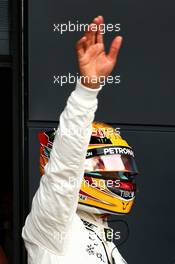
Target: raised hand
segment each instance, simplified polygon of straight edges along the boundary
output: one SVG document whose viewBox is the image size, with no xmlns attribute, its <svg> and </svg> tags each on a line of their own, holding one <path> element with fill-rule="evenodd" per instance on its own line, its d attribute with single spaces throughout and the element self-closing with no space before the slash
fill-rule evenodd
<svg viewBox="0 0 175 264">
<path fill-rule="evenodd" d="M 114 38 L 111 44 L 110 49 L 108 54 L 105 53 L 105 49 L 102 32 L 99 29 L 99 25 L 104 23 L 104 20 L 102 16 L 97 16 L 90 25 L 89 29 L 81 39 L 77 42 L 76 47 L 80 73 L 80 75 L 86 78 L 82 78 L 82 84 L 88 87 L 92 88 L 96 88 L 100 86 L 99 77 L 103 76 L 107 77 L 111 73 L 113 69 L 116 64 L 118 56 L 122 41 L 122 37 L 118 36 Z M 94 29 L 94 23 L 98 29 L 96 32 Z M 97 81 L 95 84 L 94 77 L 96 77 Z"/>
</svg>

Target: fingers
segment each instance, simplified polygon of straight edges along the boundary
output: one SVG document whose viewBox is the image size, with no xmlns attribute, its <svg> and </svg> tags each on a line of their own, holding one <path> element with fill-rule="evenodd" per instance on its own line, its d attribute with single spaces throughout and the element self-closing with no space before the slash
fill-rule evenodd
<svg viewBox="0 0 175 264">
<path fill-rule="evenodd" d="M 96 33 L 94 29 L 96 28 L 94 28 L 95 24 L 93 23 L 92 22 L 89 26 L 88 30 L 85 32 L 86 40 L 87 38 L 86 44 L 86 48 L 87 48 L 92 45 L 95 44 L 96 38 Z"/>
<path fill-rule="evenodd" d="M 103 32 L 100 26 L 102 24 L 104 24 L 104 18 L 102 16 L 98 16 L 95 20 L 98 26 L 97 39 L 97 43 L 102 43 L 103 45 Z"/>
<path fill-rule="evenodd" d="M 108 58 L 113 61 L 115 62 L 117 59 L 119 52 L 122 42 L 122 37 L 120 36 L 118 36 L 113 39 L 115 40 L 113 40 L 108 54 Z"/>
<path fill-rule="evenodd" d="M 79 40 L 76 45 L 76 49 L 79 56 L 83 56 L 86 50 L 93 45 L 97 43 L 103 44 L 103 34 L 100 25 L 103 24 L 104 24 L 104 20 L 102 16 L 99 16 L 95 18 L 94 19 L 91 24 L 90 24 L 88 29 L 85 33 L 84 37 Z"/>
<path fill-rule="evenodd" d="M 83 56 L 85 52 L 85 48 L 86 44 L 87 41 L 86 36 L 83 36 L 76 44 L 76 49 L 78 56 Z"/>
<path fill-rule="evenodd" d="M 90 46 L 95 44 L 96 43 L 103 43 L 103 37 L 102 30 L 100 28 L 100 24 L 103 24 L 104 22 L 104 20 L 102 16 L 99 16 L 95 18 L 94 19 L 91 24 L 90 24 L 88 29 L 85 33 L 85 35 L 87 39 L 86 44 L 86 48 L 89 48 Z"/>
</svg>

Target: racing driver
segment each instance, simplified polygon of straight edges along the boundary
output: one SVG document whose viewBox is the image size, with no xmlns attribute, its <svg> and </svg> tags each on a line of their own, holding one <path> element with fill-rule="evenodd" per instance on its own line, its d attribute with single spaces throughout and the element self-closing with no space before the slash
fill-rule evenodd
<svg viewBox="0 0 175 264">
<path fill-rule="evenodd" d="M 76 47 L 80 76 L 86 77 L 77 82 L 76 87 L 68 99 L 66 106 L 59 119 L 59 125 L 55 133 L 53 142 L 49 141 L 42 142 L 43 153 L 42 158 L 45 164 L 39 187 L 33 199 L 31 210 L 26 219 L 22 234 L 28 254 L 28 264 L 68 264 L 72 263 L 81 264 L 121 264 L 126 263 L 114 243 L 112 229 L 108 227 L 107 220 L 108 215 L 129 213 L 135 196 L 135 177 L 137 170 L 132 149 L 119 133 L 106 124 L 93 122 L 97 104 L 97 95 L 103 88 L 99 81 L 101 76 L 108 77 L 116 64 L 123 37 L 118 36 L 113 39 L 108 54 L 106 54 L 103 38 L 99 25 L 104 23 L 102 16 L 98 16 L 92 22 L 82 38 L 77 42 Z M 98 30 L 92 30 L 96 24 Z M 46 132 L 42 137 L 48 137 Z M 49 152 L 49 159 L 46 160 Z"/>
</svg>

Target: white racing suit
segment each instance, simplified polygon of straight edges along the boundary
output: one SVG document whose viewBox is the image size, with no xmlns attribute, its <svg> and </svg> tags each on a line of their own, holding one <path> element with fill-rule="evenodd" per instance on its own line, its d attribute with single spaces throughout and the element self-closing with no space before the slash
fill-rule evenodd
<svg viewBox="0 0 175 264">
<path fill-rule="evenodd" d="M 106 236 L 106 232 L 107 224 L 99 217 L 81 210 L 77 210 L 78 204 L 79 192 L 84 172 L 84 163 L 91 134 L 91 126 L 97 106 L 97 95 L 101 88 L 95 89 L 91 89 L 83 86 L 78 82 L 76 88 L 71 94 L 66 106 L 60 117 L 59 126 L 55 138 L 49 161 L 44 170 L 45 172 L 41 178 L 40 185 L 33 199 L 31 211 L 27 218 L 22 231 L 22 234 L 28 254 L 28 264 L 68 264 L 72 263 L 79 264 L 121 264 L 126 263 L 113 243 Z"/>
</svg>

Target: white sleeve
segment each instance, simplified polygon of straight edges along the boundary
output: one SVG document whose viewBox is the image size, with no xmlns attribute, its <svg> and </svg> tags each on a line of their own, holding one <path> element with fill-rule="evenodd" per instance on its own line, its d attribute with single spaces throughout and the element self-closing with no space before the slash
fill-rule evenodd
<svg viewBox="0 0 175 264">
<path fill-rule="evenodd" d="M 64 243 L 58 239 L 61 233 L 66 234 L 77 208 L 79 193 L 84 172 L 84 163 L 91 134 L 91 125 L 94 118 L 94 114 L 97 108 L 97 95 L 101 88 L 95 89 L 86 88 L 78 82 L 75 91 L 73 91 L 68 99 L 66 106 L 60 117 L 60 119 L 49 161 L 45 168 L 45 174 L 41 177 L 40 185 L 33 199 L 31 211 L 26 220 L 22 235 L 25 242 L 32 243 L 42 246 L 56 252 L 62 252 L 64 245 Z"/>
</svg>

